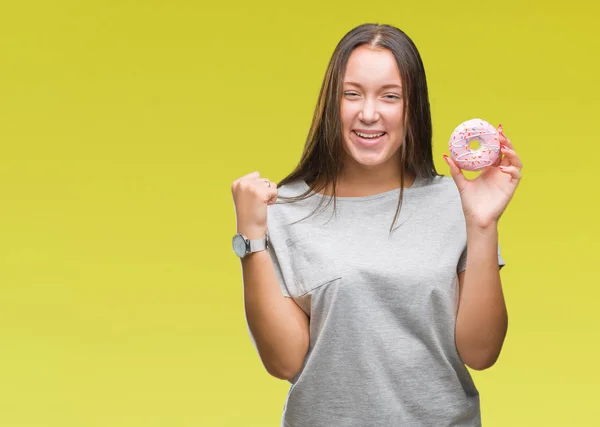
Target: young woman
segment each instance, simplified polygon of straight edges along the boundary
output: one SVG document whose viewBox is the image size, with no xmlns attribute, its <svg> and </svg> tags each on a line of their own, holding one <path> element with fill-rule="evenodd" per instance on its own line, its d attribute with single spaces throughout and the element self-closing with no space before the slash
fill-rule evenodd
<svg viewBox="0 0 600 427">
<path fill-rule="evenodd" d="M 479 395 L 466 366 L 479 371 L 491 367 L 498 358 L 507 330 L 507 316 L 499 270 L 504 264 L 498 245 L 498 222 L 518 185 L 522 163 L 499 125 L 503 154 L 497 163 L 484 169 L 476 178 L 468 181 L 452 159 L 445 156 L 453 178 L 437 174 L 432 157 L 432 129 L 425 72 L 417 48 L 406 34 L 392 26 L 366 24 L 353 29 L 338 44 L 329 63 L 302 158 L 294 171 L 277 185 L 254 171 L 232 183 L 238 234 L 233 238 L 234 249 L 241 258 L 248 327 L 267 372 L 291 383 L 281 424 L 288 427 L 377 426 L 477 426 L 481 424 Z"/>
</svg>

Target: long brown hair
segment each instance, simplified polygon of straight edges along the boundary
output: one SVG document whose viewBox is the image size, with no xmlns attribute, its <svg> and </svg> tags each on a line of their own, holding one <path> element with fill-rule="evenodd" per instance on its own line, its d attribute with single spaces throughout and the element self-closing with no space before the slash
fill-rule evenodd
<svg viewBox="0 0 600 427">
<path fill-rule="evenodd" d="M 336 189 L 339 174 L 343 166 L 343 140 L 340 107 L 343 90 L 343 81 L 349 57 L 356 47 L 364 45 L 374 48 L 384 48 L 389 50 L 394 56 L 398 66 L 402 83 L 404 112 L 403 125 L 406 140 L 400 147 L 400 167 L 401 182 L 398 206 L 390 230 L 391 232 L 399 215 L 403 200 L 404 174 L 408 173 L 421 178 L 430 178 L 438 175 L 433 162 L 432 149 L 432 126 L 425 70 L 419 53 L 413 41 L 401 30 L 392 26 L 375 24 L 363 24 L 351 30 L 340 40 L 333 53 L 326 71 L 315 110 L 310 130 L 299 163 L 291 173 L 278 183 L 279 187 L 297 180 L 304 180 L 311 188 L 302 194 L 294 197 L 280 197 L 285 203 L 306 199 L 313 192 L 319 192 L 331 185 L 332 193 L 327 206 L 333 201 L 335 211 L 336 203 Z M 323 198 L 317 209 L 323 204 Z"/>
</svg>

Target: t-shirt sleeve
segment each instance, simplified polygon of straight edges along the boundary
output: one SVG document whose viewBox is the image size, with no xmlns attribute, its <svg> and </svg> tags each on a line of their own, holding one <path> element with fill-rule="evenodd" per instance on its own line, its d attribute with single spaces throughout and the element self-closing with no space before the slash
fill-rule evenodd
<svg viewBox="0 0 600 427">
<path fill-rule="evenodd" d="M 268 250 L 279 286 L 282 293 L 285 297 L 292 297 L 293 283 L 294 285 L 293 273 L 290 264 L 289 255 L 284 238 L 283 240 L 276 231 L 269 231 L 269 245 Z"/>
<path fill-rule="evenodd" d="M 273 246 L 269 246 L 268 251 L 270 255 L 275 273 L 278 283 L 283 295 L 287 297 L 291 297 L 290 296 L 289 290 L 288 290 L 283 277 L 283 273 L 281 269 L 281 266 L 278 259 L 277 254 Z"/>
<path fill-rule="evenodd" d="M 466 269 L 467 255 L 467 250 L 466 245 L 459 259 L 457 267 L 457 273 L 460 273 Z M 498 246 L 498 261 L 499 269 L 501 269 L 505 266 L 505 262 L 501 255 L 499 243 Z"/>
</svg>

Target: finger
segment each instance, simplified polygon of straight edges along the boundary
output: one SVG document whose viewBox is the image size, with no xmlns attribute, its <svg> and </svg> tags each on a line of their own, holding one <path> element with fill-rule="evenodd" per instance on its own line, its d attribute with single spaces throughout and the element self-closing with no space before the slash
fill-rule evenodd
<svg viewBox="0 0 600 427">
<path fill-rule="evenodd" d="M 256 171 L 252 172 L 250 172 L 250 173 L 240 177 L 236 180 L 236 184 L 237 183 L 251 179 L 255 179 L 259 177 L 260 177 L 260 172 Z"/>
<path fill-rule="evenodd" d="M 269 198 L 266 203 L 267 205 L 271 205 L 275 204 L 278 198 L 278 194 L 276 190 L 272 192 L 274 193 L 270 195 Z"/>
<path fill-rule="evenodd" d="M 501 145 L 501 151 L 504 155 L 504 158 L 508 159 L 510 165 L 514 166 L 519 169 L 522 169 L 523 165 L 519 157 L 516 152 L 512 149 L 507 147 L 508 146 Z"/>
<path fill-rule="evenodd" d="M 504 134 L 502 125 L 500 124 L 498 128 L 499 142 L 504 145 L 512 149 L 514 149 L 514 147 L 512 143 L 508 137 Z"/>
<path fill-rule="evenodd" d="M 503 132 L 503 127 L 500 123 L 497 130 L 498 132 L 498 140 L 501 146 L 505 146 L 514 150 L 512 143 L 506 136 Z M 511 162 L 509 158 L 503 155 L 502 149 L 501 154 L 499 160 L 497 160 L 493 166 L 510 166 Z"/>
<path fill-rule="evenodd" d="M 251 179 L 260 177 L 260 173 L 258 171 L 254 171 L 239 178 L 239 180 Z"/>
<path fill-rule="evenodd" d="M 268 205 L 272 205 L 276 203 L 278 196 L 278 192 L 276 186 L 277 185 L 271 186 L 273 187 L 268 188 L 267 195 L 267 199 L 265 203 Z"/>
<path fill-rule="evenodd" d="M 259 185 L 264 186 L 277 188 L 277 184 L 274 182 L 273 182 L 266 178 L 262 177 L 263 178 L 258 178 L 255 180 Z"/>
<path fill-rule="evenodd" d="M 273 182 L 268 179 L 263 177 L 264 178 L 256 178 L 254 182 L 256 186 L 260 189 L 259 192 L 262 196 L 262 199 L 265 204 L 270 205 L 274 204 L 277 200 L 277 194 L 278 196 L 277 187 L 277 183 Z"/>
<path fill-rule="evenodd" d="M 496 167 L 500 165 L 503 158 L 501 154 L 502 153 L 500 153 L 496 160 L 489 166 L 491 166 Z"/>
<path fill-rule="evenodd" d="M 255 171 L 238 178 L 232 182 L 232 191 L 236 191 L 235 190 L 239 184 L 241 182 L 245 180 L 255 178 L 260 176 L 260 173 L 257 171 Z"/>
<path fill-rule="evenodd" d="M 451 174 L 459 190 L 462 190 L 467 181 L 467 180 L 462 171 L 454 161 L 454 160 L 446 155 L 443 156 L 448 165 L 449 165 Z"/>
<path fill-rule="evenodd" d="M 499 165 L 500 166 L 510 166 L 511 164 L 510 159 L 507 157 L 502 155 L 502 159 Z"/>
<path fill-rule="evenodd" d="M 505 173 L 510 175 L 513 178 L 517 180 L 521 179 L 522 175 L 519 169 L 514 166 L 499 166 L 498 169 Z"/>
</svg>

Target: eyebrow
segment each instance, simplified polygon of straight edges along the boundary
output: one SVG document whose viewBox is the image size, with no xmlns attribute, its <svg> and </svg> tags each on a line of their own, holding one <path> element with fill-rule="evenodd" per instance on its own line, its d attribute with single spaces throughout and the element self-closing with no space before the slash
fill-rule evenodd
<svg viewBox="0 0 600 427">
<path fill-rule="evenodd" d="M 397 84 L 390 83 L 390 84 L 383 85 L 381 88 L 384 89 L 388 89 L 393 88 L 402 89 L 402 86 Z M 363 86 L 358 83 L 349 81 L 345 81 L 344 84 L 346 84 L 356 86 L 360 88 L 363 88 L 361 87 Z"/>
</svg>

